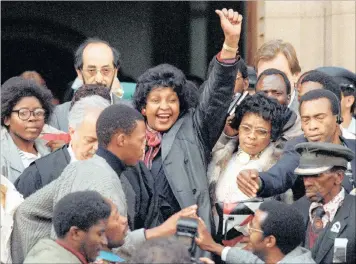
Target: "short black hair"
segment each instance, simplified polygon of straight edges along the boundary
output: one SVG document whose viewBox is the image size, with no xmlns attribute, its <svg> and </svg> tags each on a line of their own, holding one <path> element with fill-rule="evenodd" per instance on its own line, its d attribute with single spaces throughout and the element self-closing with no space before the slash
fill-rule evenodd
<svg viewBox="0 0 356 264">
<path fill-rule="evenodd" d="M 282 76 L 283 79 L 285 84 L 286 90 L 287 95 L 290 95 L 291 91 L 291 85 L 289 80 L 286 74 L 283 72 L 277 69 L 273 68 L 269 68 L 269 69 L 264 70 L 259 76 L 257 80 L 257 84 L 259 81 L 263 76 L 278 75 Z"/>
<path fill-rule="evenodd" d="M 186 246 L 185 246 L 174 237 L 168 238 L 161 238 L 149 240 L 143 243 L 132 255 L 132 257 L 129 261 L 129 263 L 141 263 L 145 264 L 152 263 L 168 263 L 172 264 L 179 263 L 191 263 L 190 254 Z"/>
<path fill-rule="evenodd" d="M 22 98 L 27 97 L 36 97 L 41 103 L 42 107 L 45 111 L 45 123 L 47 123 L 49 118 L 53 111 L 53 106 L 51 101 L 53 97 L 51 93 L 47 88 L 43 87 L 38 84 L 32 79 L 26 79 L 22 77 L 12 77 L 3 84 L 1 88 L 1 125 L 5 127 L 4 121 L 6 117 L 10 117 L 12 111 L 15 106 Z"/>
<path fill-rule="evenodd" d="M 236 108 L 235 112 L 235 116 L 232 120 L 231 127 L 235 129 L 238 129 L 243 118 L 245 114 L 250 113 L 256 114 L 261 117 L 265 120 L 271 122 L 271 137 L 272 141 L 276 141 L 279 137 L 281 135 L 284 122 L 284 114 L 286 111 L 286 106 L 280 105 L 276 99 L 267 97 L 264 93 L 260 92 L 245 98 L 240 105 Z"/>
<path fill-rule="evenodd" d="M 247 66 L 245 62 L 242 58 L 240 58 L 237 63 L 237 68 L 238 72 L 240 72 L 242 76 L 243 80 L 244 79 L 248 78 L 248 71 Z"/>
<path fill-rule="evenodd" d="M 116 104 L 110 106 L 103 110 L 99 117 L 97 121 L 96 128 L 97 135 L 98 141 L 99 146 L 106 148 L 109 144 L 112 138 L 116 133 L 121 132 L 125 134 L 130 135 L 137 126 L 137 121 L 144 120 L 143 116 L 136 110 L 129 106 L 122 104 Z"/>
<path fill-rule="evenodd" d="M 186 112 L 189 108 L 189 94 L 187 91 L 186 82 L 186 78 L 183 72 L 177 68 L 169 64 L 161 64 L 157 66 L 149 69 L 139 77 L 137 83 L 134 95 L 133 96 L 133 103 L 135 108 L 140 111 L 146 106 L 147 98 L 150 92 L 154 89 L 160 87 L 170 87 L 176 92 L 179 99 L 180 105 L 180 113 L 181 115 Z"/>
<path fill-rule="evenodd" d="M 58 201 L 54 208 L 53 215 L 53 224 L 56 235 L 60 238 L 64 238 L 66 234 L 67 234 L 71 227 L 75 226 L 84 231 L 88 231 L 90 228 L 98 223 L 98 221 L 108 219 L 111 213 L 111 205 L 105 201 L 105 198 L 101 196 L 98 192 L 94 191 L 78 191 L 66 195 Z"/>
<path fill-rule="evenodd" d="M 75 92 L 73 97 L 71 101 L 70 108 L 72 108 L 75 102 L 76 102 L 83 98 L 90 96 L 97 95 L 102 97 L 110 102 L 111 101 L 110 90 L 106 87 L 101 85 L 95 84 L 84 84 Z"/>
<path fill-rule="evenodd" d="M 321 84 L 325 90 L 328 90 L 334 93 L 341 102 L 342 95 L 341 94 L 341 90 L 339 86 L 330 75 L 327 74 L 316 70 L 312 70 L 302 79 L 301 84 L 305 83 L 306 82 L 315 82 Z"/>
<path fill-rule="evenodd" d="M 299 110 L 299 112 L 303 103 L 303 102 L 317 100 L 321 98 L 325 98 L 328 99 L 331 105 L 331 108 L 333 115 L 337 115 L 341 114 L 340 111 L 340 102 L 336 95 L 332 92 L 328 90 L 324 89 L 315 89 L 317 90 L 312 90 L 303 95 L 300 100 Z"/>
<path fill-rule="evenodd" d="M 274 200 L 271 200 L 264 202 L 260 205 L 259 210 L 267 213 L 267 217 L 262 221 L 261 225 L 261 229 L 265 237 L 272 235 L 276 238 L 276 244 L 283 254 L 287 254 L 293 250 L 302 243 L 305 237 L 306 232 L 303 217 L 299 211 L 291 206 L 282 202 Z"/>
<path fill-rule="evenodd" d="M 113 55 L 113 64 L 117 69 L 120 68 L 120 55 L 118 51 L 106 41 L 101 39 L 97 37 L 92 37 L 94 38 L 90 38 L 86 39 L 83 43 L 82 42 L 75 52 L 74 57 L 74 63 L 75 69 L 82 69 L 83 65 L 83 52 L 86 47 L 90 44 L 99 43 L 105 44 L 109 47 L 111 48 Z"/>
<path fill-rule="evenodd" d="M 355 97 L 354 98 L 354 101 L 350 109 L 350 112 L 353 113 L 356 105 L 356 89 L 354 85 L 350 84 L 340 84 L 340 86 L 342 93 L 344 97 L 351 96 Z"/>
</svg>

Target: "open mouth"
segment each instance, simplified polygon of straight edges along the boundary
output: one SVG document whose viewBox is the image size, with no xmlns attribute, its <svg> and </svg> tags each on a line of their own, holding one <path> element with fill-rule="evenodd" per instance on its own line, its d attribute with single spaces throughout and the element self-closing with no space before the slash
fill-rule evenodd
<svg viewBox="0 0 356 264">
<path fill-rule="evenodd" d="M 171 116 L 170 114 L 159 114 L 158 116 L 157 114 L 157 118 L 159 121 L 165 123 L 163 122 L 168 122 Z"/>
</svg>

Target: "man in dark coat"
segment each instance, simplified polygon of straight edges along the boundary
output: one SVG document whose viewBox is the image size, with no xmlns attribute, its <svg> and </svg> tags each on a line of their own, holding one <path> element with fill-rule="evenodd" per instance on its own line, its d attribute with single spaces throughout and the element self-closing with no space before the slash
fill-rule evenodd
<svg viewBox="0 0 356 264">
<path fill-rule="evenodd" d="M 340 103 L 335 94 L 328 90 L 324 89 L 317 89 L 309 92 L 302 96 L 300 104 L 300 113 L 302 121 L 302 128 L 305 134 L 287 142 L 281 159 L 268 171 L 259 173 L 254 170 L 247 170 L 240 172 L 237 178 L 237 182 L 240 189 L 247 195 L 252 197 L 255 196 L 268 197 L 285 192 L 295 184 L 297 178 L 293 170 L 298 166 L 300 157 L 294 149 L 295 145 L 302 142 L 326 142 L 343 145 L 352 150 L 356 148 L 356 141 L 342 137 L 341 130 L 339 124 L 341 120 L 340 115 Z M 348 165 L 343 182 L 343 186 L 348 193 L 355 188 L 356 176 L 356 161 L 354 158 Z M 299 198 L 303 196 L 304 191 L 299 194 Z"/>
<path fill-rule="evenodd" d="M 348 148 L 344 146 L 336 144 L 318 142 L 318 143 L 307 142 L 298 144 L 294 150 L 301 155 L 299 166 L 295 169 L 295 174 L 302 178 L 306 189 L 306 195 L 292 205 L 303 214 L 306 231 L 305 239 L 303 243 L 304 247 L 311 249 L 313 259 L 318 263 L 356 263 L 356 231 L 355 227 L 356 219 L 356 197 L 352 195 L 347 194 L 341 185 L 349 162 L 354 158 L 354 153 Z"/>
</svg>

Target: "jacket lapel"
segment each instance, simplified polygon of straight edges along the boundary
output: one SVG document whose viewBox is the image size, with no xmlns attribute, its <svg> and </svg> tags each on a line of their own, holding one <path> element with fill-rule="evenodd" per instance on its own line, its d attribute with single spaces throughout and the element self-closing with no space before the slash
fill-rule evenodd
<svg viewBox="0 0 356 264">
<path fill-rule="evenodd" d="M 182 125 L 184 120 L 184 118 L 180 118 L 173 126 L 167 134 L 163 135 L 162 144 L 161 143 L 162 149 L 162 163 L 164 162 L 169 152 L 170 151 L 177 133 Z"/>
<path fill-rule="evenodd" d="M 345 194 L 345 198 L 342 206 L 340 207 L 335 216 L 333 222 L 328 224 L 323 232 L 318 239 L 315 246 L 313 248 L 313 254 L 316 263 L 320 263 L 326 255 L 332 248 L 334 244 L 335 238 L 339 237 L 342 232 L 347 226 L 347 219 L 351 211 L 351 200 L 349 195 Z"/>
<path fill-rule="evenodd" d="M 8 151 L 8 153 L 3 153 L 2 155 L 6 156 L 6 159 L 9 163 L 9 167 L 13 170 L 17 171 L 20 175 L 24 169 L 24 166 L 20 157 L 18 149 L 12 139 L 9 133 L 6 131 L 7 132 L 1 135 L 4 137 L 2 143 L 5 143 L 3 150 L 7 149 Z"/>
</svg>

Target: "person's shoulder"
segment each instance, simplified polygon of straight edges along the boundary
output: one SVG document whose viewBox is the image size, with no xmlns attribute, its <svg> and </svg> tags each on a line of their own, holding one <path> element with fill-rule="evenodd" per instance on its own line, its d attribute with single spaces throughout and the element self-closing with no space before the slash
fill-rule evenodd
<svg viewBox="0 0 356 264">
<path fill-rule="evenodd" d="M 56 106 L 55 105 L 54 112 L 56 112 L 69 111 L 71 103 L 71 101 L 69 101 L 64 103 L 63 103 Z"/>
</svg>

